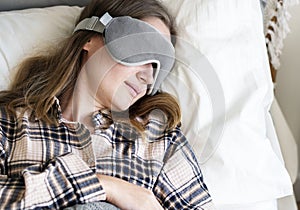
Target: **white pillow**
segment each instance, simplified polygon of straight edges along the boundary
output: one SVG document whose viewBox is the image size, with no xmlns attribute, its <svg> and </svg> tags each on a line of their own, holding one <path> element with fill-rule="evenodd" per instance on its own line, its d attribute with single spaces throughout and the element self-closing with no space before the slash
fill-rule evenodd
<svg viewBox="0 0 300 210">
<path fill-rule="evenodd" d="M 179 35 L 183 40 L 176 50 L 184 58 L 184 63 L 179 61 L 170 78 L 162 85 L 163 89 L 177 95 L 183 108 L 183 129 L 195 150 L 200 162 L 206 183 L 217 205 L 240 203 L 247 203 L 278 198 L 292 193 L 292 185 L 288 174 L 284 167 L 281 154 L 273 151 L 280 151 L 273 125 L 269 112 L 270 106 L 273 100 L 273 89 L 264 38 L 262 16 L 259 1 L 247 0 L 241 1 L 237 0 L 217 1 L 206 0 L 198 1 L 181 1 L 163 0 L 175 17 L 179 30 Z M 201 64 L 193 69 L 188 69 L 191 65 L 195 67 L 197 62 Z M 192 46 L 187 47 L 189 41 Z M 221 84 L 221 91 L 218 85 Z"/>
<path fill-rule="evenodd" d="M 270 141 L 277 141 L 274 131 L 269 135 L 268 127 L 274 128 L 269 118 L 269 109 L 273 98 L 272 85 L 269 70 L 263 34 L 262 19 L 258 1 L 248 0 L 241 1 L 237 0 L 217 1 L 205 0 L 200 1 L 172 0 L 161 0 L 176 17 L 179 33 L 177 51 L 177 63 L 171 74 L 163 84 L 162 89 L 172 93 L 177 96 L 182 107 L 183 115 L 183 128 L 200 161 L 205 180 L 217 205 L 239 203 L 246 203 L 279 197 L 292 193 L 291 183 L 281 160 L 281 154 L 275 154 Z M 33 52 L 50 44 L 57 44 L 59 40 L 71 33 L 75 20 L 81 9 L 77 7 L 58 6 L 41 9 L 33 9 L 0 13 L 0 89 L 6 88 L 13 74 L 12 70 L 23 57 L 27 57 Z"/>
<path fill-rule="evenodd" d="M 76 19 L 81 10 L 79 7 L 59 6 L 53 7 L 39 9 L 32 9 L 7 12 L 0 12 L 0 69 L 0 89 L 5 89 L 12 78 L 14 67 L 25 57 L 27 57 L 41 49 L 45 49 L 45 46 L 58 44 L 58 41 L 70 34 Z"/>
</svg>

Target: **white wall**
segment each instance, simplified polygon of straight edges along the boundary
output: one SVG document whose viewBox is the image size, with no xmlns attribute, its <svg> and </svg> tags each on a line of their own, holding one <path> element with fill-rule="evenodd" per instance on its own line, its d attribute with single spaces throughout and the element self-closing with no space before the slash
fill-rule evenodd
<svg viewBox="0 0 300 210">
<path fill-rule="evenodd" d="M 281 60 L 281 65 L 278 71 L 277 76 L 277 82 L 275 91 L 275 95 L 288 124 L 296 141 L 298 145 L 298 151 L 300 151 L 300 4 L 290 7 L 288 11 L 290 12 L 291 17 L 289 21 L 290 32 L 284 41 L 284 46 L 280 60 Z M 298 172 L 298 178 L 294 187 L 296 195 L 298 201 L 300 201 L 300 172 Z M 300 160 L 300 157 L 297 158 Z"/>
</svg>

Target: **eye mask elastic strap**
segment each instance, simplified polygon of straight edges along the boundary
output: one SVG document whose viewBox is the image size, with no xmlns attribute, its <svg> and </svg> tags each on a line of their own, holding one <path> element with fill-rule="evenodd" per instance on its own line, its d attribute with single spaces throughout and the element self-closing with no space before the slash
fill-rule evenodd
<svg viewBox="0 0 300 210">
<path fill-rule="evenodd" d="M 101 18 L 94 16 L 93 16 L 90 18 L 86 18 L 80 22 L 78 24 L 75 28 L 73 32 L 74 33 L 77 31 L 82 30 L 86 30 L 95 31 L 100 33 L 104 33 L 103 32 L 106 26 L 113 18 L 106 12 Z"/>
</svg>

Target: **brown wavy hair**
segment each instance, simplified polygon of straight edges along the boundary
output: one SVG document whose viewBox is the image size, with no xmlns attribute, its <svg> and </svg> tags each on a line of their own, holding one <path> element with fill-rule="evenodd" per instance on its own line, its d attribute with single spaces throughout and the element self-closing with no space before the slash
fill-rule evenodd
<svg viewBox="0 0 300 210">
<path fill-rule="evenodd" d="M 19 66 L 18 71 L 8 90 L 0 91 L 0 105 L 6 105 L 10 112 L 14 114 L 17 107 L 23 107 L 27 110 L 33 110 L 35 117 L 50 123 L 57 123 L 56 111 L 53 105 L 56 96 L 61 101 L 67 101 L 73 90 L 78 76 L 83 64 L 83 57 L 85 52 L 82 47 L 94 36 L 102 36 L 98 33 L 89 31 L 80 31 L 75 33 L 68 38 L 54 51 L 36 56 L 31 57 L 23 61 Z M 122 16 L 127 15 L 139 19 L 150 17 L 157 17 L 163 21 L 170 30 L 171 35 L 176 35 L 173 19 L 171 18 L 166 9 L 157 0 L 92 0 L 82 11 L 77 23 L 85 18 L 93 16 L 102 16 L 105 12 L 109 12 L 113 16 Z M 159 93 L 154 96 L 145 96 L 129 108 L 129 117 L 132 122 L 139 130 L 143 129 L 143 125 L 136 120 L 137 116 L 145 118 L 152 110 L 159 109 L 163 111 L 168 118 L 168 127 L 171 128 L 177 125 L 181 118 L 179 105 L 176 99 L 167 93 Z"/>
</svg>

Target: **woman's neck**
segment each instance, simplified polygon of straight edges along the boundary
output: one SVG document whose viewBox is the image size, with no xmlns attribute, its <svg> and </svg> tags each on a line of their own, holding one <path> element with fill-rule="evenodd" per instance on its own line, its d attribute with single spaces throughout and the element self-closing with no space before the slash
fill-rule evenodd
<svg viewBox="0 0 300 210">
<path fill-rule="evenodd" d="M 61 103 L 62 114 L 65 119 L 69 121 L 78 122 L 82 123 L 83 124 L 91 131 L 92 131 L 94 126 L 92 122 L 92 116 L 94 112 L 102 108 L 99 104 L 96 103 L 95 98 L 95 91 L 97 90 L 92 91 L 88 86 L 88 84 L 84 78 L 85 76 L 83 72 L 78 78 L 77 82 L 73 91 L 70 91 L 64 95 L 63 99 Z"/>
</svg>

